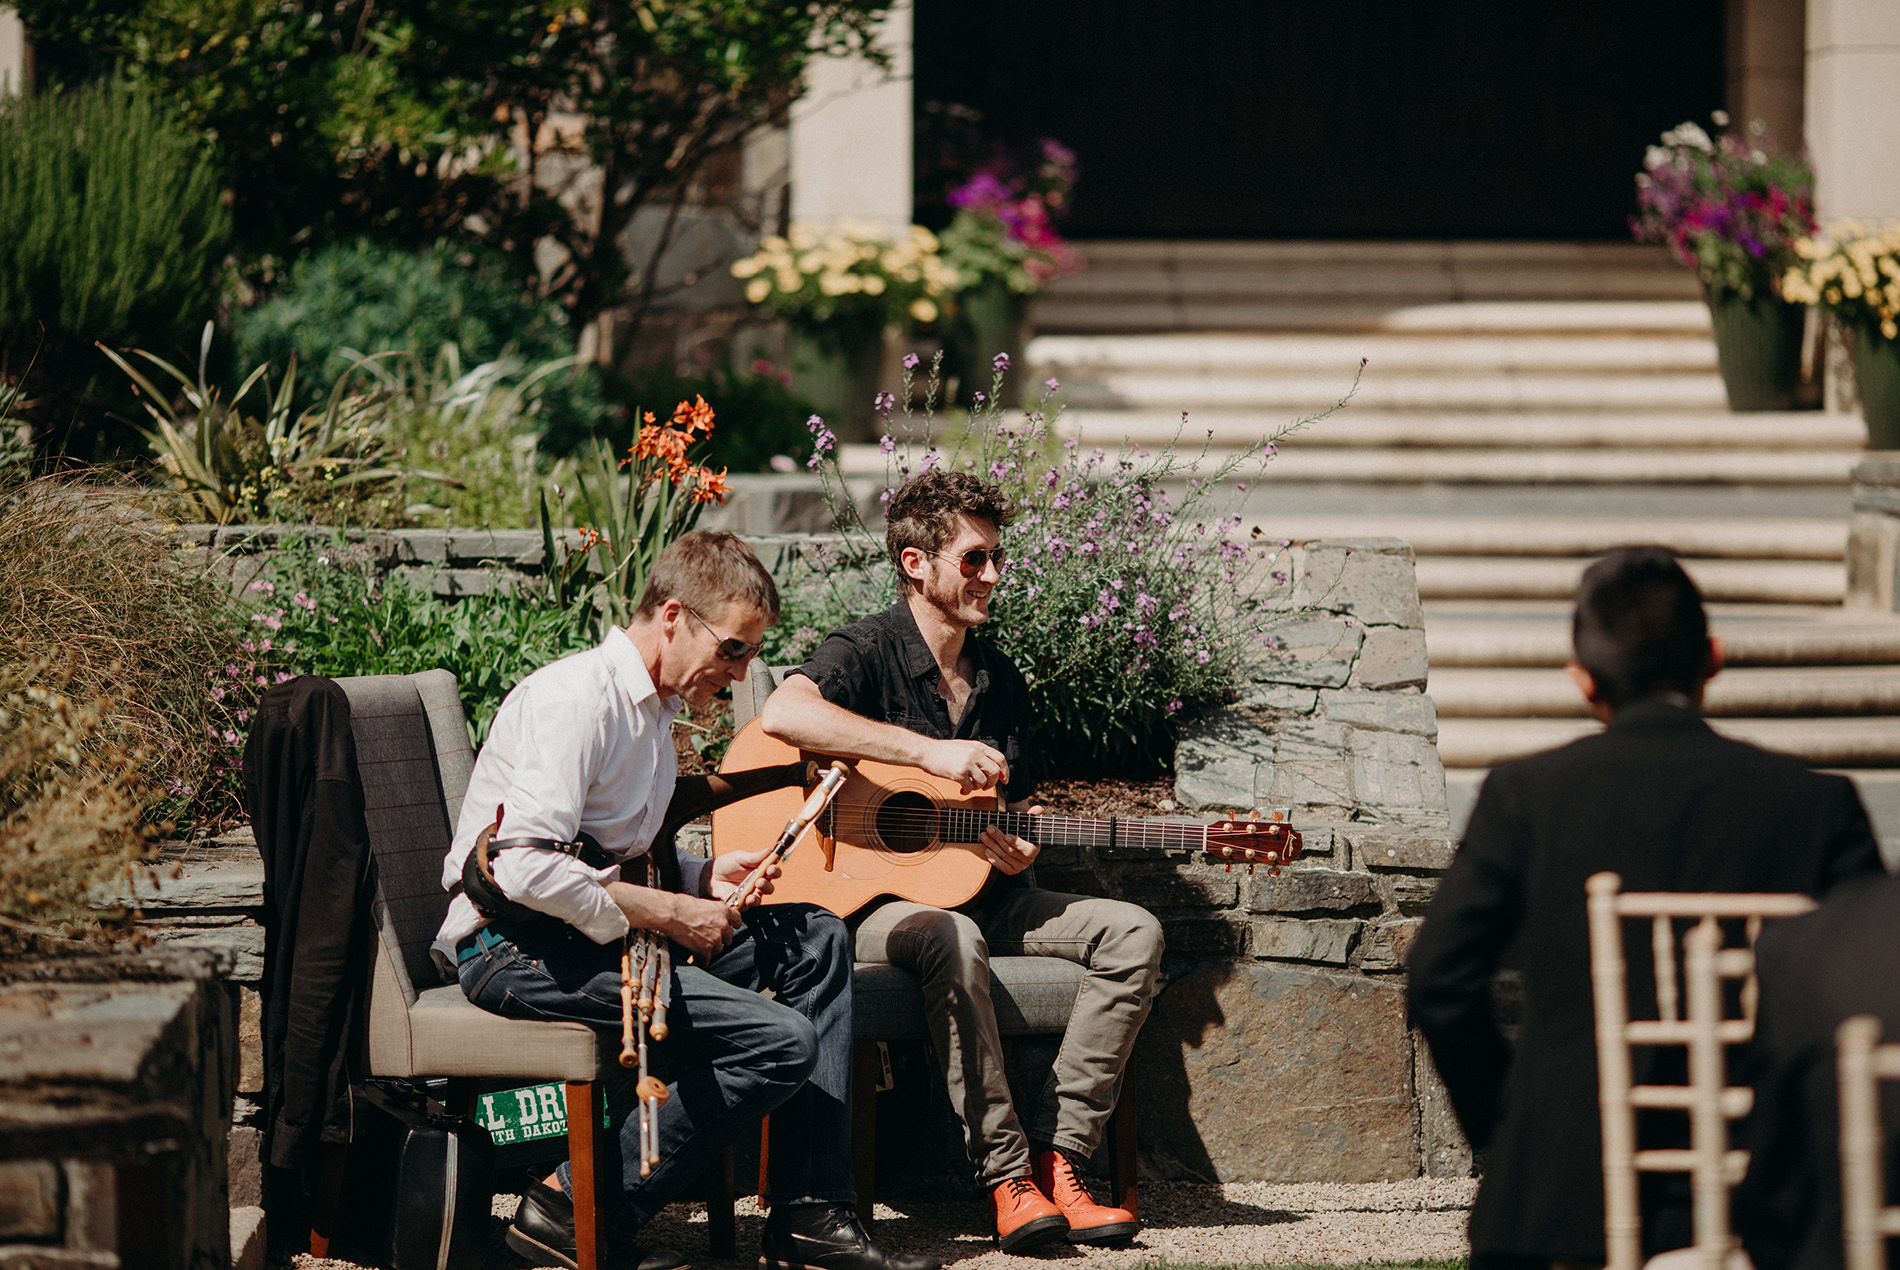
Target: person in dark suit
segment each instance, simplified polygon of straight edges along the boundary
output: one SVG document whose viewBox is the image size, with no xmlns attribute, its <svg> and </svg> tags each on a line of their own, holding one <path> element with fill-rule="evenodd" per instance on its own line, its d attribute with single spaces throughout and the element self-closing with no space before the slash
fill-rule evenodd
<svg viewBox="0 0 1900 1270">
<path fill-rule="evenodd" d="M 1880 863 L 1869 821 L 1851 782 L 1715 734 L 1698 715 L 1703 689 L 1723 664 L 1696 587 L 1667 550 L 1640 547 L 1616 550 L 1586 569 L 1576 600 L 1570 675 L 1606 729 L 1558 749 L 1500 765 L 1485 780 L 1457 856 L 1442 882 L 1410 957 L 1409 1007 L 1484 1172 L 1469 1224 L 1474 1270 L 1605 1260 L 1600 1126 L 1584 881 L 1597 871 L 1615 870 L 1631 891 L 1827 892 L 1840 882 L 1879 873 Z M 1688 1245 L 1687 1209 L 1661 1204 L 1653 1187 L 1644 1196 L 1644 1241 L 1657 1251 Z M 1507 964 L 1521 976 L 1521 1016 L 1508 1040 L 1494 1006 L 1493 979 Z M 1631 984 L 1649 975 L 1638 948 L 1631 950 Z"/>
<path fill-rule="evenodd" d="M 1835 1028 L 1848 1017 L 1870 1013 L 1881 1021 L 1883 1041 L 1900 1040 L 1900 877 L 1844 890 L 1815 913 L 1767 926 L 1757 944 L 1757 971 L 1762 994 L 1755 1036 L 1745 1055 L 1745 1069 L 1755 1090 L 1754 1110 L 1737 1133 L 1738 1143 L 1751 1151 L 1749 1171 L 1734 1199 L 1734 1223 L 1757 1270 L 1839 1270 L 1844 1263 L 1836 1069 Z M 1884 1118 L 1890 1133 L 1896 1124 L 1891 1097 Z"/>
</svg>

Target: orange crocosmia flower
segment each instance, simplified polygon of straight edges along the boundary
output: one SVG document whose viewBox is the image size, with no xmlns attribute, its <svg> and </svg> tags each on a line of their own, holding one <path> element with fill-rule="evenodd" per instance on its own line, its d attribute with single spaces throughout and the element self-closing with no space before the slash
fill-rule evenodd
<svg viewBox="0 0 1900 1270">
<path fill-rule="evenodd" d="M 693 494 L 694 503 L 703 503 L 717 501 L 721 506 L 725 504 L 730 491 L 724 482 L 728 469 L 724 468 L 715 473 L 709 467 L 701 467 L 698 472 L 698 482 Z"/>
<path fill-rule="evenodd" d="M 684 401 L 679 402 L 671 420 L 674 426 L 684 428 L 688 434 L 698 431 L 708 434 L 712 431 L 715 415 L 714 411 L 701 395 L 696 394 L 694 402 L 690 404 Z"/>
<path fill-rule="evenodd" d="M 689 441 L 687 434 L 668 427 L 657 425 L 647 425 L 641 429 L 630 452 L 630 459 L 661 459 L 670 465 L 683 460 Z"/>
<path fill-rule="evenodd" d="M 656 416 L 652 411 L 644 412 L 642 421 L 644 424 L 651 425 L 656 423 Z"/>
</svg>

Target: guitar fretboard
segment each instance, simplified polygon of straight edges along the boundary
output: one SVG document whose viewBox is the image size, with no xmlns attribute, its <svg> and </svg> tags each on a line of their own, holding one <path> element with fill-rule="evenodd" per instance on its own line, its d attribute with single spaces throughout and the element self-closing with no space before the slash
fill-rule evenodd
<svg viewBox="0 0 1900 1270">
<path fill-rule="evenodd" d="M 1097 818 L 964 809 L 944 809 L 939 812 L 942 838 L 947 841 L 976 842 L 985 827 L 995 824 L 1005 832 L 1047 846 L 1175 848 L 1197 850 L 1207 845 L 1206 826 L 1153 819 Z"/>
</svg>

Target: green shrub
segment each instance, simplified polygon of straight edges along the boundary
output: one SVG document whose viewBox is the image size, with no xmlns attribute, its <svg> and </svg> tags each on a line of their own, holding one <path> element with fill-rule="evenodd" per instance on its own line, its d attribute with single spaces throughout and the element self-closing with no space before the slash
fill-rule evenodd
<svg viewBox="0 0 1900 1270">
<path fill-rule="evenodd" d="M 296 262 L 286 283 L 262 304 L 232 314 L 233 349 L 241 367 L 268 363 L 281 368 L 295 355 L 311 386 L 300 405 L 316 400 L 321 388 L 342 378 L 363 355 L 403 352 L 428 365 L 444 344 L 455 344 L 462 360 L 472 365 L 508 360 L 533 367 L 573 356 L 576 346 L 559 307 L 532 299 L 523 282 L 498 265 L 438 246 L 418 253 L 362 240 L 322 249 Z M 574 362 L 571 371 L 544 385 L 546 423 L 564 432 L 588 431 L 605 408 L 594 371 Z"/>
<path fill-rule="evenodd" d="M 218 175 L 201 142 L 148 90 L 113 82 L 66 98 L 51 95 L 0 100 L 0 333 L 37 323 L 77 341 L 169 343 L 204 320 L 215 299 L 215 276 L 231 226 L 221 202 Z"/>
<path fill-rule="evenodd" d="M 440 667 L 456 674 L 473 742 L 479 744 L 507 692 L 533 669 L 595 643 L 585 607 L 555 608 L 535 595 L 500 589 L 447 602 L 403 581 L 382 579 L 365 550 L 338 537 L 302 536 L 291 540 L 271 554 L 265 575 L 250 583 L 252 639 L 247 658 L 226 669 L 233 684 L 297 674 L 340 676 L 414 673 Z"/>
</svg>

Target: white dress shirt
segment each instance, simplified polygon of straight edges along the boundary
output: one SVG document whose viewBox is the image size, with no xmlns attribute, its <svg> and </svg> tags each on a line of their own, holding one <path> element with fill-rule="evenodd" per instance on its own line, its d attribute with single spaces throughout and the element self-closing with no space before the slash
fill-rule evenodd
<svg viewBox="0 0 1900 1270">
<path fill-rule="evenodd" d="M 677 696 L 660 696 L 636 647 L 623 629 L 614 628 L 598 647 L 568 656 L 530 674 L 505 698 L 473 768 L 458 825 L 441 873 L 444 889 L 455 888 L 478 834 L 494 822 L 498 805 L 505 809 L 497 838 L 532 837 L 572 841 L 583 831 L 593 836 L 614 860 L 614 866 L 598 870 L 559 852 L 520 847 L 493 855 L 495 881 L 512 900 L 560 919 L 602 944 L 624 937 L 630 925 L 603 885 L 618 877 L 618 865 L 649 850 L 676 786 L 677 766 L 670 726 L 682 703 Z M 431 950 L 451 975 L 457 943 L 487 923 L 466 895 L 456 893 Z M 696 894 L 706 860 L 680 855 L 682 886 Z"/>
</svg>

